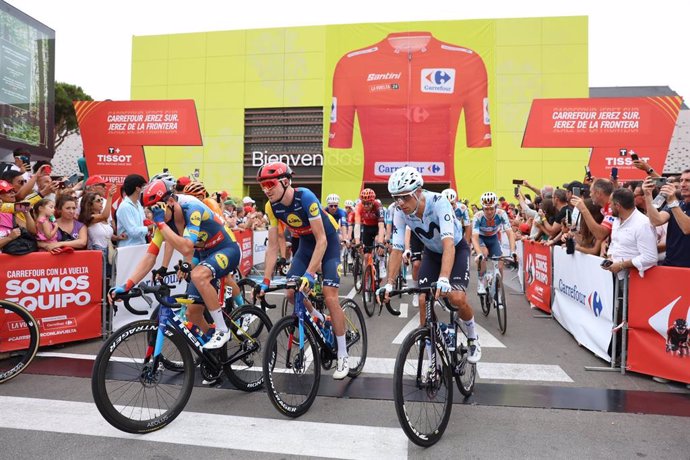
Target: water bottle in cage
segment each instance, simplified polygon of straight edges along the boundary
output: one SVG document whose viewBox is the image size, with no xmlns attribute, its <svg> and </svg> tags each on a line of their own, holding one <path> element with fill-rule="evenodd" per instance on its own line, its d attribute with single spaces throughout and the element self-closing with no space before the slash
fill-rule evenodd
<svg viewBox="0 0 690 460">
<path fill-rule="evenodd" d="M 452 326 L 450 329 L 446 323 L 441 322 L 440 324 L 440 328 L 444 339 L 448 347 L 450 348 L 450 331 L 452 330 Z"/>
<path fill-rule="evenodd" d="M 453 352 L 456 348 L 456 333 L 455 329 L 452 324 L 448 326 L 446 340 L 448 346 L 448 350 Z"/>
</svg>

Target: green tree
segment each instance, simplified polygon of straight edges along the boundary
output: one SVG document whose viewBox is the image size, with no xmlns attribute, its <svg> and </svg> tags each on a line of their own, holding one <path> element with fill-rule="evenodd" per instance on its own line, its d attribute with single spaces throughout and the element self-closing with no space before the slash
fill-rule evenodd
<svg viewBox="0 0 690 460">
<path fill-rule="evenodd" d="M 54 140 L 54 145 L 56 149 L 62 144 L 67 136 L 78 131 L 78 123 L 72 101 L 93 101 L 92 97 L 85 93 L 81 87 L 63 82 L 56 82 L 55 87 L 55 117 Z"/>
</svg>

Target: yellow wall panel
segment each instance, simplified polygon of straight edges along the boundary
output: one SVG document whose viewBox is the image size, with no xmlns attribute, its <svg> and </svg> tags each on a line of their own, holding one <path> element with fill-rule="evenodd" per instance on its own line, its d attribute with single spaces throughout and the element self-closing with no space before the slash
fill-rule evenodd
<svg viewBox="0 0 690 460">
<path fill-rule="evenodd" d="M 145 61 L 167 59 L 168 57 L 169 35 L 157 35 L 155 36 L 134 36 L 132 39 L 132 61 Z"/>
<path fill-rule="evenodd" d="M 588 44 L 588 18 L 585 16 L 577 16 L 575 17 L 564 17 L 542 18 L 542 31 L 543 35 L 542 40 L 543 44 Z"/>
<path fill-rule="evenodd" d="M 496 49 L 496 73 L 501 75 L 508 74 L 538 74 L 542 73 L 542 46 L 503 46 Z"/>
<path fill-rule="evenodd" d="M 513 103 L 530 102 L 535 98 L 541 98 L 541 75 L 533 75 L 521 74 L 519 75 L 498 75 L 496 78 L 497 100 L 503 103 Z"/>
<path fill-rule="evenodd" d="M 284 66 L 286 55 L 282 54 L 259 54 L 255 55 L 247 55 L 245 62 L 245 81 L 269 81 L 273 80 L 282 81 L 284 78 Z"/>
<path fill-rule="evenodd" d="M 232 82 L 243 82 L 245 78 L 245 60 L 244 56 L 219 56 L 217 57 L 209 57 L 206 61 L 206 70 L 205 74 L 207 83 Z"/>
<path fill-rule="evenodd" d="M 280 107 L 283 101 L 284 91 L 284 81 L 279 81 L 247 82 L 245 85 L 245 108 L 257 108 Z"/>
<path fill-rule="evenodd" d="M 282 28 L 278 28 L 274 29 L 264 29 L 246 30 L 246 55 L 259 54 L 270 54 L 285 53 L 285 39 L 286 29 Z"/>
<path fill-rule="evenodd" d="M 576 44 L 578 45 L 551 45 L 543 47 L 543 71 L 545 74 L 556 73 L 562 74 L 575 73 L 587 73 L 586 63 L 584 69 L 582 64 L 587 62 L 587 45 Z"/>
<path fill-rule="evenodd" d="M 205 110 L 206 122 L 204 128 L 205 137 L 214 136 L 242 136 L 244 133 L 244 108 L 208 110 L 208 103 L 206 112 Z"/>
<path fill-rule="evenodd" d="M 542 98 L 589 98 L 588 77 L 587 73 L 575 73 L 573 74 L 550 74 L 542 76 Z"/>
<path fill-rule="evenodd" d="M 521 137 L 526 126 L 526 125 L 531 103 L 527 102 L 522 103 L 499 103 L 496 112 L 496 116 L 492 117 L 492 126 L 496 132 L 514 132 L 519 133 Z"/>
<path fill-rule="evenodd" d="M 174 85 L 202 84 L 205 82 L 206 66 L 205 58 L 190 58 L 188 59 L 173 59 L 169 60 L 168 71 L 168 85 Z"/>
<path fill-rule="evenodd" d="M 206 56 L 206 33 L 192 33 L 188 34 L 171 35 L 169 45 L 169 57 L 172 59 L 199 58 Z"/>
<path fill-rule="evenodd" d="M 284 99 L 283 106 L 288 107 L 311 106 L 318 106 L 322 104 L 324 88 L 324 80 L 289 80 L 285 81 L 284 92 Z"/>
<path fill-rule="evenodd" d="M 136 81 L 138 86 L 160 86 L 168 84 L 168 60 L 151 60 L 149 61 L 142 61 L 132 66 L 132 81 Z"/>
<path fill-rule="evenodd" d="M 206 102 L 205 107 L 208 109 L 220 109 L 239 108 L 243 109 L 245 106 L 245 98 L 244 83 L 233 82 L 235 83 L 221 83 L 207 84 L 206 89 L 205 98 Z"/>
<path fill-rule="evenodd" d="M 201 84 L 190 84 L 186 85 L 168 85 L 168 98 L 173 99 L 191 99 L 195 100 L 196 107 L 197 111 L 203 110 L 205 101 L 205 85 Z"/>
<path fill-rule="evenodd" d="M 242 30 L 237 31 L 224 31 L 210 32 L 206 34 L 206 55 L 210 57 L 219 56 L 229 56 L 244 55 L 246 51 L 246 31 Z"/>
<path fill-rule="evenodd" d="M 131 100 L 162 100 L 169 99 L 167 94 L 167 86 L 133 86 L 131 89 L 131 95 L 130 93 Z"/>
<path fill-rule="evenodd" d="M 496 20 L 496 45 L 500 46 L 541 45 L 542 41 L 542 22 L 541 18 L 525 18 L 523 19 L 500 19 Z"/>
<path fill-rule="evenodd" d="M 323 52 L 326 48 L 326 26 L 310 26 L 312 27 L 289 28 L 285 29 L 285 53 Z"/>
<path fill-rule="evenodd" d="M 285 55 L 284 68 L 285 66 L 284 75 L 285 80 L 300 79 L 324 79 L 325 69 L 324 53 L 320 52 L 312 52 L 310 53 L 291 53 Z"/>
</svg>

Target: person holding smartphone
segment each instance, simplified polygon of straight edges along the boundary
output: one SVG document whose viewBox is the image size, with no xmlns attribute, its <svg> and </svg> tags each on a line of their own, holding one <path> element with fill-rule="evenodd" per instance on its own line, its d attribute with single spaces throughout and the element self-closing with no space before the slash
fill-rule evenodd
<svg viewBox="0 0 690 460">
<path fill-rule="evenodd" d="M 0 180 L 0 203 L 14 203 L 14 212 L 0 212 L 0 249 L 13 240 L 17 238 L 21 235 L 20 227 L 27 229 L 29 233 L 36 234 L 36 224 L 30 212 L 31 204 L 23 202 L 16 202 L 16 190 L 10 183 L 4 180 Z"/>
</svg>

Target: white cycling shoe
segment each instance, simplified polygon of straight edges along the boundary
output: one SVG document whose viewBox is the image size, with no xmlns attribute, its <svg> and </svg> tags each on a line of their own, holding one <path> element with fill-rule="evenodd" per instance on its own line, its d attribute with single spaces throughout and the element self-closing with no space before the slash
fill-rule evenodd
<svg viewBox="0 0 690 460">
<path fill-rule="evenodd" d="M 203 347 L 204 349 L 211 350 L 218 349 L 224 346 L 230 339 L 232 335 L 230 331 L 223 332 L 217 329 L 211 338 Z"/>
<path fill-rule="evenodd" d="M 348 376 L 349 371 L 348 357 L 338 357 L 337 360 L 336 370 L 333 375 L 333 379 L 337 380 L 341 380 Z"/>
<path fill-rule="evenodd" d="M 478 363 L 481 359 L 481 349 L 478 338 L 476 339 L 468 339 L 468 350 L 467 361 L 472 364 Z"/>
</svg>

